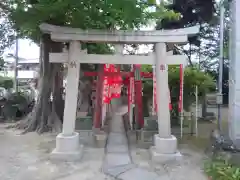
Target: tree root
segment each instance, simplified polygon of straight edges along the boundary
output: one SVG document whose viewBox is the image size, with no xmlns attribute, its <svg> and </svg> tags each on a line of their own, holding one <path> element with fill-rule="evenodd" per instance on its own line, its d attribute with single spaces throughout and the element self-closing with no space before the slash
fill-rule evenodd
<svg viewBox="0 0 240 180">
<path fill-rule="evenodd" d="M 54 132 L 60 133 L 62 129 L 62 123 L 60 119 L 56 113 L 55 111 L 52 111 L 48 119 L 48 126 L 51 127 L 51 131 Z"/>
<path fill-rule="evenodd" d="M 35 131 L 39 134 L 41 134 L 45 132 L 57 132 L 57 133 L 61 132 L 62 128 L 62 123 L 60 119 L 57 115 L 55 111 L 52 111 L 49 116 L 46 124 L 45 122 L 46 122 L 41 115 L 41 117 L 37 117 L 34 115 L 35 111 L 33 111 L 25 118 L 19 121 L 12 125 L 10 125 L 6 128 L 13 128 L 22 130 L 24 131 L 20 134 L 25 134 L 29 132 L 33 132 Z"/>
<path fill-rule="evenodd" d="M 26 129 L 28 126 L 29 120 L 30 119 L 27 118 L 23 119 L 15 123 L 8 126 L 7 125 L 7 129 L 13 128 L 20 129 Z"/>
</svg>

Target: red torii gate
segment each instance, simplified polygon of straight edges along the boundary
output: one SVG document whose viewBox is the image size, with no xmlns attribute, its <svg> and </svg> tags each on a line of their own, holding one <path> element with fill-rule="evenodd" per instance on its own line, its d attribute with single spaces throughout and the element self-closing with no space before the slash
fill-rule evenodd
<svg viewBox="0 0 240 180">
<path fill-rule="evenodd" d="M 141 77 L 147 78 L 151 78 L 153 77 L 153 73 L 149 72 L 140 72 Z M 134 77 L 134 72 L 120 72 L 120 73 L 121 76 L 129 78 L 130 77 Z M 115 76 L 120 74 L 118 72 L 117 72 L 103 72 L 103 75 L 106 76 Z M 84 76 L 98 76 L 98 72 L 84 72 Z"/>
<path fill-rule="evenodd" d="M 101 126 L 101 121 L 102 113 L 101 109 L 102 103 L 101 105 L 102 99 L 102 87 L 103 77 L 106 76 L 118 76 L 120 75 L 127 78 L 122 82 L 125 84 L 129 84 L 129 78 L 135 76 L 135 71 L 138 70 L 140 74 L 140 78 L 138 79 L 134 78 L 134 82 L 135 96 L 134 94 L 136 108 L 135 109 L 135 123 L 136 121 L 141 129 L 144 125 L 144 120 L 142 108 L 143 108 L 142 103 L 142 82 L 141 77 L 150 78 L 152 78 L 152 73 L 141 72 L 141 66 L 139 65 L 134 65 L 134 72 L 105 72 L 101 70 L 98 72 L 83 72 L 84 76 L 98 76 L 98 79 L 96 85 L 96 104 L 95 109 L 94 120 L 93 124 L 94 128 L 100 128 Z"/>
<path fill-rule="evenodd" d="M 101 109 L 102 95 L 101 91 L 102 89 L 102 80 L 104 80 L 100 77 L 109 76 L 118 76 L 120 75 L 126 78 L 123 82 L 123 84 L 128 85 L 129 85 L 130 76 L 131 77 L 135 77 L 135 72 L 136 68 L 139 72 L 140 76 L 138 79 L 134 78 L 134 85 L 135 93 L 134 97 L 135 101 L 135 122 L 138 122 L 139 128 L 142 128 L 144 125 L 144 120 L 142 108 L 143 108 L 142 103 L 142 82 L 141 78 L 153 78 L 153 73 L 149 72 L 141 72 L 141 66 L 139 65 L 134 65 L 134 71 L 132 72 L 106 72 L 102 71 L 96 72 L 84 72 L 85 77 L 86 76 L 98 76 L 97 88 L 96 89 L 97 91 L 96 96 L 97 103 L 96 101 L 96 106 L 94 118 L 94 127 L 96 128 L 100 128 L 101 119 L 102 115 Z M 183 91 L 182 93 L 183 86 L 182 88 L 182 83 L 180 83 L 180 91 L 178 107 L 179 112 L 183 111 L 182 110 L 182 97 Z M 181 64 L 180 66 L 180 82 L 182 82 L 183 71 L 183 67 Z M 171 102 L 170 104 L 170 110 L 171 108 Z"/>
</svg>

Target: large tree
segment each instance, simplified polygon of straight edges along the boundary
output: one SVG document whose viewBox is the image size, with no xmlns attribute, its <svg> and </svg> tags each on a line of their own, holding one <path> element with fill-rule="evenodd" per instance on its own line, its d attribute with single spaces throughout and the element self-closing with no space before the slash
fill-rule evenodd
<svg viewBox="0 0 240 180">
<path fill-rule="evenodd" d="M 179 53 L 183 53 L 187 55 L 190 65 L 193 65 L 192 59 L 192 55 L 194 54 L 198 54 L 199 52 L 199 48 L 202 44 L 202 40 L 206 37 L 202 37 L 206 34 L 206 28 L 205 26 L 209 24 L 213 19 L 215 14 L 215 0 L 174 0 L 173 3 L 165 7 L 169 10 L 172 10 L 176 12 L 181 14 L 181 18 L 177 19 L 162 19 L 164 20 L 158 22 L 156 28 L 157 29 L 170 29 L 187 27 L 196 25 L 200 25 L 200 33 L 193 37 L 189 37 L 189 45 L 188 47 L 184 46 L 178 46 L 172 47 L 170 48 L 174 48 L 175 52 Z M 208 27 L 207 30 L 209 31 Z"/>
<path fill-rule="evenodd" d="M 0 68 L 1 70 L 4 66 L 4 61 L 3 56 L 4 50 L 8 47 L 10 47 L 13 43 L 15 39 L 15 33 L 12 27 L 12 26 L 11 22 L 7 19 L 7 14 L 2 11 L 1 12 L 1 7 L 0 9 Z"/>
<path fill-rule="evenodd" d="M 24 128 L 26 132 L 29 131 L 36 131 L 41 133 L 50 129 L 59 129 L 61 122 L 63 107 L 62 96 L 61 92 L 62 86 L 62 70 L 63 68 L 61 64 L 53 64 L 49 63 L 48 53 L 53 52 L 61 52 L 64 45 L 65 44 L 53 42 L 48 34 L 42 34 L 39 29 L 39 25 L 43 22 L 61 26 L 67 26 L 85 29 L 102 29 L 111 30 L 119 28 L 120 29 L 139 29 L 143 25 L 147 24 L 149 20 L 168 14 L 168 16 L 172 16 L 175 13 L 166 11 L 162 8 L 159 8 L 157 12 L 148 11 L 148 7 L 156 5 L 145 1 L 131 0 L 124 0 L 120 1 L 112 0 L 85 0 L 81 1 L 69 0 L 65 1 L 55 0 L 8 0 L 10 1 L 0 3 L 0 7 L 4 10 L 8 18 L 13 24 L 13 26 L 20 36 L 29 38 L 40 46 L 41 51 L 40 66 L 39 95 L 37 102 L 33 111 L 29 117 L 23 122 L 19 123 L 19 127 Z M 109 46 L 110 45 L 89 43 L 83 45 L 83 48 L 87 48 L 90 53 L 111 53 Z M 53 101 L 51 105 L 49 102 L 51 92 L 53 95 Z"/>
</svg>

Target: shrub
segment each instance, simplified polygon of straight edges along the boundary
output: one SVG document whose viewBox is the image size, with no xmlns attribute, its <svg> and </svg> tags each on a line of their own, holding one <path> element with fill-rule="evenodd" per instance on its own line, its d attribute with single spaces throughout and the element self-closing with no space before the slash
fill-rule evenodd
<svg viewBox="0 0 240 180">
<path fill-rule="evenodd" d="M 211 161 L 207 162 L 205 165 L 205 171 L 208 176 L 213 180 L 240 180 L 240 168 L 232 165 L 227 161 L 219 158 L 218 159 Z"/>
<path fill-rule="evenodd" d="M 9 119 L 11 118 L 15 118 L 22 115 L 27 111 L 29 103 L 27 98 L 26 95 L 26 94 L 19 92 L 18 93 L 14 93 L 10 94 L 9 98 L 6 101 L 4 105 L 3 111 L 5 118 Z"/>
<path fill-rule="evenodd" d="M 8 89 L 13 88 L 13 79 L 12 78 L 0 76 L 0 87 L 5 87 L 3 88 Z"/>
</svg>

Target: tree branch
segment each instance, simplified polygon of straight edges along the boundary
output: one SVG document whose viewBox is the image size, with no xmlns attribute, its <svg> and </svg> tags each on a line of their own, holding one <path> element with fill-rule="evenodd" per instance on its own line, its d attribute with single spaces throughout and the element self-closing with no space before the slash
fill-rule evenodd
<svg viewBox="0 0 240 180">
<path fill-rule="evenodd" d="M 187 54 L 189 64 L 191 65 L 189 66 L 193 66 L 193 64 L 191 60 L 191 56 L 188 56 L 190 55 L 185 52 L 187 51 L 183 51 L 185 50 L 179 48 L 178 46 L 174 45 L 174 48 L 178 51 L 184 53 L 186 56 Z"/>
<path fill-rule="evenodd" d="M 9 8 L 9 7 L 6 3 L 2 2 L 0 2 L 0 13 L 8 14 L 11 10 L 11 8 Z"/>
</svg>

